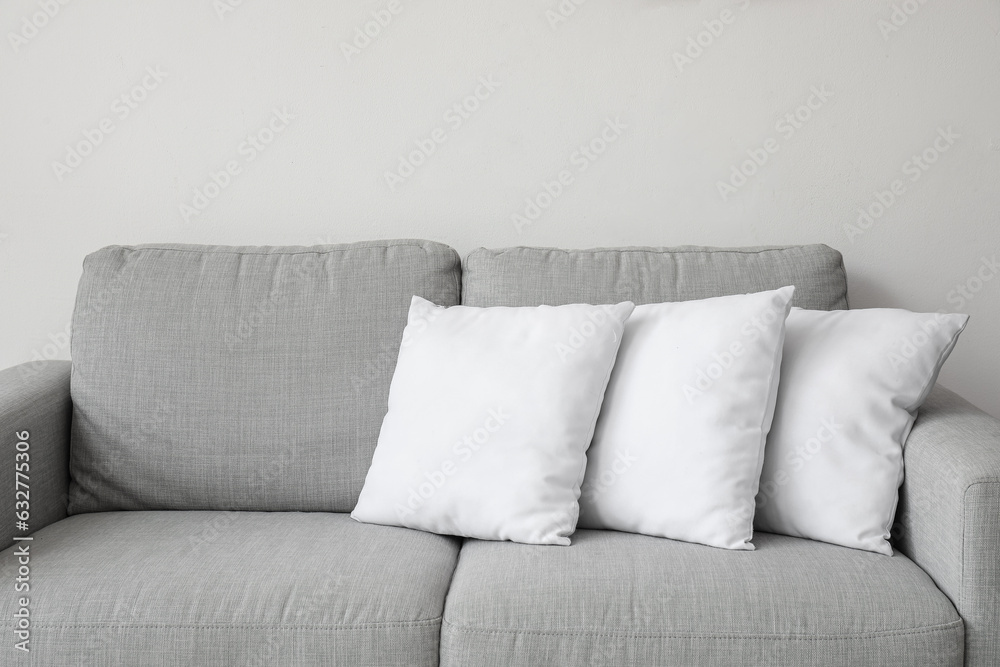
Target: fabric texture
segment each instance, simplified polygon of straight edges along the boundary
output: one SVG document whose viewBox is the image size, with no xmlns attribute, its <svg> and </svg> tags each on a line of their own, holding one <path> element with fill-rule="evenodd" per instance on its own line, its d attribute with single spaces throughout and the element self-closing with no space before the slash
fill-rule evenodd
<svg viewBox="0 0 1000 667">
<path fill-rule="evenodd" d="M 900 490 L 900 502 L 893 534 L 895 547 L 923 568 L 955 605 L 966 623 L 966 667 L 986 667 L 1000 664 L 1000 420 L 986 414 L 949 390 L 937 386 L 924 403 L 904 448 L 906 478 Z"/>
<path fill-rule="evenodd" d="M 460 266 L 456 252 L 446 246 L 426 241 L 380 241 L 344 245 L 306 247 L 112 246 L 86 258 L 73 321 L 71 513 L 125 509 L 189 509 L 350 511 L 356 502 L 376 444 L 402 330 L 413 294 L 447 305 L 459 302 Z"/>
<path fill-rule="evenodd" d="M 537 544 L 568 544 L 579 514 L 578 499 L 589 446 L 632 302 L 606 306 L 573 305 L 508 308 L 441 307 L 414 296 L 390 390 L 389 403 L 372 464 L 352 517 L 360 521 L 414 528 L 444 534 Z"/>
<path fill-rule="evenodd" d="M 690 300 L 773 290 L 789 285 L 797 287 L 793 306 L 821 310 L 848 308 L 846 276 L 841 253 L 825 245 L 723 249 L 697 247 L 572 250 L 533 248 L 476 249 L 463 260 L 463 304 L 473 306 L 511 306 L 558 305 L 566 303 L 615 303 L 628 300 L 640 304 Z"/>
<path fill-rule="evenodd" d="M 614 529 L 693 542 L 729 549 L 752 549 L 753 513 L 764 454 L 764 445 L 775 407 L 786 319 L 795 288 L 785 287 L 780 290 L 699 300 L 637 306 L 628 322 L 587 459 L 587 470 L 580 500 L 580 527 Z"/>
<path fill-rule="evenodd" d="M 903 474 L 903 446 L 919 409 L 969 319 L 966 315 L 934 313 L 924 314 L 895 309 L 874 309 L 828 312 L 793 309 L 788 317 L 778 399 L 771 432 L 768 437 L 755 519 L 757 529 L 890 554 L 889 538 Z"/>
<path fill-rule="evenodd" d="M 28 530 L 4 530 L 0 537 L 0 549 L 13 545 L 12 535 L 27 535 L 65 517 L 67 505 L 69 446 L 71 412 L 70 393 L 70 362 L 46 360 L 23 364 L 0 371 L 0 430 L 3 440 L 0 482 L 0 508 L 9 523 L 15 520 L 15 510 L 23 511 L 24 505 L 14 505 L 23 499 L 15 496 L 15 490 L 29 492 L 29 506 Z M 28 436 L 26 456 L 22 455 L 15 446 L 26 431 Z M 17 480 L 28 486 L 15 489 Z M 14 466 L 28 464 L 26 469 L 19 469 Z M 27 476 L 16 478 L 18 470 Z"/>
<path fill-rule="evenodd" d="M 165 666 L 198 665 L 209 667 L 260 665 L 377 665 L 405 667 L 437 667 L 440 626 L 445 596 L 457 559 L 459 540 L 397 528 L 357 524 L 345 514 L 305 513 L 189 512 L 99 512 L 70 517 L 39 532 L 31 544 L 31 662 L 37 665 Z M 20 664 L 9 630 L 0 652 L 0 664 Z M 0 613 L 9 627 L 17 598 L 12 594 L 0 596 Z M 0 555 L 5 563 L 14 560 L 10 550 Z"/>
<path fill-rule="evenodd" d="M 963 662 L 963 624 L 952 605 L 925 573 L 904 556 L 889 557 L 785 536 L 757 534 L 755 552 L 731 551 L 634 534 L 582 530 L 575 533 L 572 547 L 557 549 L 517 544 L 469 541 L 463 546 L 446 603 L 441 648 L 441 667 L 561 666 L 740 665 L 879 667 L 886 665 L 960 667 Z"/>
</svg>

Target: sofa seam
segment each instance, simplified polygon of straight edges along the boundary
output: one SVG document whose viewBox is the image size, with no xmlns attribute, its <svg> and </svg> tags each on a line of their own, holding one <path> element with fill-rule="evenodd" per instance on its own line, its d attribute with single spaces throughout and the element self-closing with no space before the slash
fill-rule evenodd
<svg viewBox="0 0 1000 667">
<path fill-rule="evenodd" d="M 401 243 L 394 240 L 388 240 L 384 242 L 375 242 L 371 245 L 345 244 L 352 247 L 330 248 L 323 250 L 305 250 L 293 252 L 267 253 L 220 249 L 213 249 L 227 247 L 207 245 L 200 249 L 171 247 L 155 244 L 129 245 L 113 245 L 106 248 L 118 248 L 133 252 L 152 250 L 205 254 L 253 255 L 258 256 L 276 255 L 289 256 L 308 254 L 326 254 L 378 248 L 409 247 L 428 250 L 427 244 L 432 244 L 454 250 L 445 244 L 434 241 L 424 241 L 400 239 Z M 340 244 L 320 244 L 316 246 L 303 246 L 307 248 L 323 247 L 323 245 L 342 245 Z M 279 248 L 282 246 L 269 246 L 273 248 Z"/>
<path fill-rule="evenodd" d="M 949 623 L 920 629 L 879 631 L 863 633 L 815 636 L 787 634 L 768 634 L 696 633 L 637 633 L 626 631 L 619 632 L 585 631 L 543 631 L 524 629 L 475 628 L 457 625 L 446 620 L 442 620 L 442 630 L 447 626 L 459 632 L 482 634 L 520 634 L 542 636 L 616 637 L 624 638 L 661 639 L 730 640 L 759 639 L 777 641 L 832 641 L 945 633 L 964 627 L 964 621 L 960 619 Z"/>
<path fill-rule="evenodd" d="M 962 504 L 962 545 L 960 585 L 960 592 L 959 599 L 962 610 L 966 610 L 966 568 L 968 533 L 967 530 L 967 516 L 969 509 L 968 500 L 969 492 L 973 487 L 981 485 L 1000 485 L 1000 479 L 984 479 L 970 482 L 966 487 L 963 493 Z"/>
<path fill-rule="evenodd" d="M 455 554 L 455 562 L 450 574 L 448 584 L 445 590 L 441 607 L 442 611 L 441 616 L 437 618 L 443 625 L 448 601 L 461 560 L 461 554 L 469 538 L 459 536 L 455 536 L 460 543 Z"/>
<path fill-rule="evenodd" d="M 97 623 L 32 623 L 33 627 L 51 629 L 84 628 L 180 628 L 201 630 L 230 629 L 269 629 L 292 630 L 344 630 L 431 626 L 442 623 L 442 616 L 435 619 L 427 619 L 416 621 L 382 622 L 359 624 L 334 625 L 312 624 L 293 625 L 285 624 L 203 624 L 141 623 L 117 623 L 113 624 Z"/>
<path fill-rule="evenodd" d="M 769 252 L 782 252 L 817 247 L 823 247 L 838 253 L 834 248 L 823 244 L 796 245 L 763 247 L 755 250 L 736 248 L 718 248 L 707 246 L 689 250 L 677 250 L 669 248 L 644 247 L 569 249 L 550 247 L 526 246 L 515 246 L 497 249 L 481 247 L 469 252 L 467 257 L 479 251 L 483 251 L 496 255 L 516 250 L 533 250 L 562 252 L 567 254 L 628 253 L 681 254 L 761 254 Z M 846 269 L 841 258 L 840 267 L 846 276 Z"/>
<path fill-rule="evenodd" d="M 452 253 L 453 258 L 457 258 L 457 265 L 452 268 L 451 273 L 458 275 L 454 275 L 455 289 L 457 296 L 455 305 L 463 305 L 464 289 L 464 265 L 462 255 L 456 250 L 448 246 Z"/>
<path fill-rule="evenodd" d="M 780 369 L 787 329 L 787 319 L 790 313 L 792 301 L 797 288 L 793 284 L 792 295 L 784 305 L 785 317 L 781 325 L 780 336 L 772 356 L 772 361 L 768 384 L 768 400 L 761 418 L 759 430 L 761 434 L 756 466 L 756 484 L 751 480 L 752 501 L 753 510 L 750 514 L 747 533 L 750 537 L 744 541 L 754 549 L 753 540 L 755 536 L 756 500 L 759 490 L 761 473 L 764 464 L 767 438 L 773 425 L 774 417 L 777 407 L 777 392 L 780 385 Z M 771 412 L 771 423 L 766 434 L 763 428 L 766 418 L 772 392 L 775 398 L 775 404 Z"/>
<path fill-rule="evenodd" d="M 630 301 L 616 303 L 612 308 L 615 308 L 622 303 L 632 303 L 632 309 L 629 314 L 621 323 L 622 332 L 617 335 L 617 345 L 604 378 L 603 386 L 604 390 L 601 395 L 601 399 L 597 403 L 590 422 L 592 426 L 589 432 L 589 436 L 586 440 L 587 446 L 583 453 L 584 465 L 578 484 L 574 488 L 579 487 L 575 501 L 577 512 L 577 524 L 566 538 L 571 540 L 571 536 L 577 528 L 581 509 L 580 500 L 582 496 L 582 486 L 585 481 L 586 470 L 588 465 L 587 452 L 590 448 L 597 432 L 596 428 L 614 369 L 617 364 L 617 359 L 624 336 L 625 329 L 628 321 L 634 312 L 636 305 Z"/>
<path fill-rule="evenodd" d="M 885 520 L 882 524 L 885 543 L 889 545 L 891 550 L 895 541 L 891 535 L 892 529 L 897 520 L 900 495 L 900 490 L 906 481 L 906 470 L 905 459 L 907 442 L 919 416 L 919 410 L 937 384 L 939 374 L 933 374 L 922 387 L 917 400 L 902 408 L 912 416 L 909 427 L 905 434 L 899 441 L 899 446 L 902 453 L 900 458 L 898 475 L 899 481 L 893 505 Z M 960 336 L 967 327 L 968 317 L 965 323 L 949 338 L 948 343 L 939 354 L 935 366 L 939 371 L 955 347 Z M 963 526 L 962 530 L 963 542 L 963 567 L 962 578 L 964 582 L 964 492 L 963 494 Z"/>
<path fill-rule="evenodd" d="M 840 254 L 839 269 L 842 275 L 844 288 L 843 295 L 845 309 L 850 310 L 849 286 L 845 260 L 842 253 L 839 253 L 836 249 L 830 248 L 832 249 Z"/>
</svg>

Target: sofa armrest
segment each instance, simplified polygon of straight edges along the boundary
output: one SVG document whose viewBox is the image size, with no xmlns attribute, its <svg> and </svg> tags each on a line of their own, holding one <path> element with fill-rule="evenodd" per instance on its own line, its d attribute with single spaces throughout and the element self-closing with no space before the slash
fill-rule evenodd
<svg viewBox="0 0 1000 667">
<path fill-rule="evenodd" d="M 1000 665 L 1000 421 L 979 410 L 953 392 L 936 386 L 922 407 L 904 448 L 905 480 L 900 492 L 900 502 L 893 534 L 896 546 L 928 573 L 955 605 L 965 624 L 966 666 Z"/>
<path fill-rule="evenodd" d="M 13 536 L 28 534 L 66 517 L 69 474 L 69 446 L 72 409 L 70 397 L 70 361 L 48 361 L 42 366 L 25 364 L 0 371 L 0 479 L 0 549 L 5 549 L 14 543 Z M 28 431 L 29 478 L 28 485 L 30 509 L 29 530 L 25 532 L 16 529 L 15 503 L 23 498 L 15 498 L 16 487 L 16 466 L 17 444 Z"/>
</svg>

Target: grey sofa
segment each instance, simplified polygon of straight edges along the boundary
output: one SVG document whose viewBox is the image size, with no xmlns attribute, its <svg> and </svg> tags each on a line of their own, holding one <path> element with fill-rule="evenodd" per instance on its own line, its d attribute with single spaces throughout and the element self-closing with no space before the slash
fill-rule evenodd
<svg viewBox="0 0 1000 667">
<path fill-rule="evenodd" d="M 349 665 L 470 667 L 520 665 L 1000 665 L 1000 423 L 945 389 L 935 388 L 908 439 L 893 558 L 790 537 L 758 533 L 755 552 L 737 552 L 625 533 L 579 530 L 569 548 L 464 540 L 350 520 L 376 443 L 410 297 L 415 293 L 440 304 L 507 305 L 670 301 L 797 286 L 795 305 L 818 309 L 847 308 L 847 283 L 841 255 L 826 246 L 726 249 L 689 248 L 570 251 L 521 248 L 473 251 L 464 261 L 448 246 L 424 241 L 384 241 L 336 246 L 268 248 L 164 245 L 104 248 L 86 259 L 73 322 L 72 362 L 35 362 L 0 372 L 0 432 L 3 436 L 0 506 L 11 526 L 15 512 L 15 441 L 27 430 L 30 456 L 30 528 L 17 543 L 3 532 L 1 613 L 9 628 L 0 653 L 3 665 Z M 22 595 L 28 597 L 30 653 L 14 648 Z M 30 550 L 29 572 L 19 569 L 25 544 Z M 18 578 L 30 583 L 30 592 L 14 593 Z"/>
</svg>

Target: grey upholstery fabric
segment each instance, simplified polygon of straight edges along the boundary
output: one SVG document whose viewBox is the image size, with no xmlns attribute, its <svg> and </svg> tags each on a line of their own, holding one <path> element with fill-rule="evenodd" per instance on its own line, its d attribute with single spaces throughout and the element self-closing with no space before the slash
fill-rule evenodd
<svg viewBox="0 0 1000 667">
<path fill-rule="evenodd" d="M 70 517 L 39 532 L 31 546 L 31 664 L 53 666 L 71 665 L 130 666 L 203 665 L 213 667 L 259 665 L 370 665 L 409 667 L 437 667 L 440 623 L 445 596 L 457 558 L 459 540 L 406 529 L 360 524 L 343 514 L 304 513 L 188 512 L 99 512 Z M 7 639 L 0 648 L 0 664 L 18 664 L 11 632 L 6 630 Z M 0 595 L 0 615 L 10 627 L 15 594 Z M 10 549 L 0 555 L 4 563 L 13 559 Z"/>
<path fill-rule="evenodd" d="M 15 506 L 16 464 L 24 463 L 24 457 L 17 461 L 17 434 L 28 431 L 28 459 L 27 478 L 19 480 L 29 485 L 29 532 L 4 530 L 0 535 L 0 549 L 13 544 L 12 535 L 27 535 L 65 517 L 67 510 L 69 439 L 71 414 L 70 391 L 70 362 L 46 360 L 24 364 L 0 371 L 0 429 L 3 444 L 0 451 L 0 509 L 5 525 L 14 528 Z"/>
<path fill-rule="evenodd" d="M 573 535 L 573 546 L 560 548 L 474 541 L 464 543 L 446 603 L 441 648 L 443 667 L 530 666 L 764 665 L 813 666 L 961 666 L 963 658 L 963 625 L 954 608 L 926 574 L 904 556 L 891 557 L 784 536 L 756 534 L 756 552 L 737 552 L 633 534 L 582 530 Z"/>
<path fill-rule="evenodd" d="M 415 293 L 443 306 L 459 302 L 460 263 L 454 249 L 425 241 L 381 241 L 335 246 L 269 248 L 184 246 L 107 247 L 86 258 L 74 315 L 72 394 L 74 408 L 71 461 L 70 513 L 120 509 L 185 509 L 350 511 L 356 503 L 375 448 L 410 300 Z"/>
<path fill-rule="evenodd" d="M 966 623 L 966 667 L 1000 666 L 1000 421 L 986 414 L 952 392 L 937 385 L 922 407 L 904 448 L 905 481 L 902 486 L 893 536 L 896 547 L 923 568 L 952 601 Z"/>
<path fill-rule="evenodd" d="M 473 306 L 512 306 L 575 303 L 614 303 L 629 299 L 637 304 L 687 300 L 776 289 L 788 285 L 797 286 L 793 305 L 811 309 L 844 309 L 848 307 L 846 276 L 841 254 L 825 245 L 729 249 L 692 247 L 565 250 L 534 248 L 477 249 L 465 258 L 463 268 L 463 304 Z"/>
</svg>

